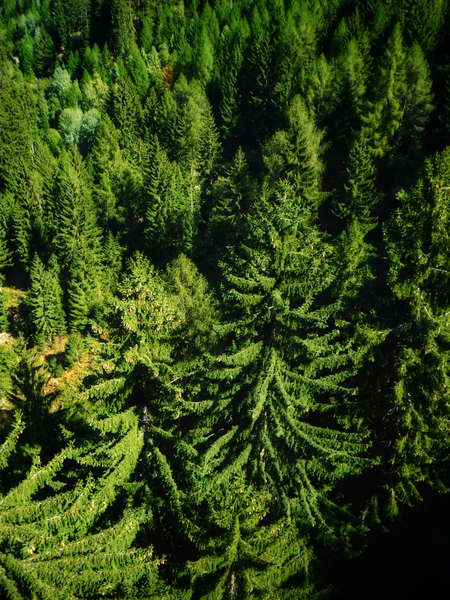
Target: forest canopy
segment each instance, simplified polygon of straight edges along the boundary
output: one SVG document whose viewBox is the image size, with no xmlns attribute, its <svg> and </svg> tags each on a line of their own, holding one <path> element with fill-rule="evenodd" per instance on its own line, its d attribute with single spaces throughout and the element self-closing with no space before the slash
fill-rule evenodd
<svg viewBox="0 0 450 600">
<path fill-rule="evenodd" d="M 450 11 L 448 0 L 3 0 L 0 9 L 0 597 L 10 600 L 108 599 L 140 600 L 326 599 L 335 589 L 326 564 L 365 555 L 375 532 L 388 532 L 406 509 L 433 493 L 448 493 L 450 409 Z"/>
</svg>

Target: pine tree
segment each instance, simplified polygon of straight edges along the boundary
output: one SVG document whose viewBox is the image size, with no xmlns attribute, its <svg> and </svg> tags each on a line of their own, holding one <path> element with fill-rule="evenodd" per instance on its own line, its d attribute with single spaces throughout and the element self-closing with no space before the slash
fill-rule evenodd
<svg viewBox="0 0 450 600">
<path fill-rule="evenodd" d="M 6 267 L 12 265 L 12 252 L 10 252 L 7 246 L 6 237 L 6 231 L 4 227 L 2 222 L 0 222 L 0 273 Z"/>
<path fill-rule="evenodd" d="M 0 344 L 0 400 L 6 397 L 10 393 L 12 384 L 11 377 L 17 362 L 17 359 L 14 351 L 6 346 L 5 344 Z M 1 457 L 0 459 L 0 466 L 1 464 Z M 0 457 L 1 455 L 1 449 L 0 451 Z M 1 486 L 0 491 L 1 493 Z"/>
<path fill-rule="evenodd" d="M 0 221 L 0 331 L 8 331 L 8 327 L 9 329 L 7 314 L 5 293 L 3 288 L 4 282 L 4 277 L 2 271 L 6 266 L 10 266 L 12 263 L 12 253 L 8 249 L 6 243 L 6 233 Z"/>
<path fill-rule="evenodd" d="M 31 281 L 31 286 L 28 294 L 27 301 L 31 314 L 34 331 L 34 336 L 36 341 L 42 338 L 51 341 L 54 336 L 63 334 L 65 331 L 65 321 L 64 312 L 62 306 L 62 292 L 56 272 L 45 268 L 37 253 L 32 264 L 30 273 Z"/>
<path fill-rule="evenodd" d="M 134 13 L 131 0 L 112 0 L 111 5 L 111 15 L 113 39 L 113 45 L 118 55 L 126 53 L 130 48 L 135 36 L 134 21 Z"/>
<path fill-rule="evenodd" d="M 360 128 L 360 116 L 363 106 L 364 96 L 366 91 L 369 72 L 369 66 L 363 54 L 360 43 L 352 37 L 349 41 L 342 42 L 342 47 L 334 63 L 336 86 L 335 93 L 339 98 L 338 106 L 332 114 L 329 125 L 332 133 L 332 139 L 343 141 L 349 148 L 354 138 L 355 134 Z"/>
<path fill-rule="evenodd" d="M 252 40 L 246 72 L 245 82 L 242 91 L 243 100 L 241 126 L 248 137 L 262 142 L 267 133 L 271 133 L 270 123 L 271 125 L 270 111 L 271 105 L 270 101 L 271 75 L 273 67 L 273 47 L 271 38 L 267 32 L 263 32 Z"/>
<path fill-rule="evenodd" d="M 221 152 L 221 148 L 219 140 L 219 136 L 211 108 L 209 104 L 203 109 L 202 120 L 201 133 L 199 141 L 198 162 L 204 192 L 208 193 L 215 178 L 218 169 Z"/>
<path fill-rule="evenodd" d="M 237 250 L 231 249 L 223 267 L 226 283 L 223 289 L 223 306 L 227 307 L 227 321 L 221 326 L 223 351 L 210 357 L 200 377 L 208 384 L 196 411 L 201 415 L 199 432 L 206 432 L 197 442 L 202 454 L 202 468 L 198 481 L 201 499 L 220 485 L 225 485 L 243 468 L 248 485 L 264 486 L 271 492 L 280 514 L 297 521 L 318 524 L 331 534 L 333 509 L 324 491 L 327 485 L 361 469 L 364 463 L 357 455 L 364 449 L 361 436 L 338 431 L 330 420 L 325 428 L 312 423 L 309 414 L 325 408 L 332 397 L 349 400 L 354 390 L 346 388 L 346 381 L 363 353 L 345 333 L 345 323 L 336 321 L 340 303 L 320 303 L 333 280 L 332 268 L 327 258 L 331 248 L 322 241 L 316 228 L 308 224 L 311 215 L 305 210 L 289 184 L 285 182 L 274 198 L 263 197 L 253 205 L 247 218 L 245 242 Z"/>
<path fill-rule="evenodd" d="M 167 260 L 176 248 L 186 251 L 190 249 L 190 242 L 194 220 L 194 211 L 193 192 L 189 193 L 181 170 L 177 163 L 170 161 L 160 145 L 159 140 L 155 137 L 151 145 L 147 164 L 144 168 L 144 189 L 143 208 L 145 212 L 145 233 L 148 251 L 160 261 Z"/>
<path fill-rule="evenodd" d="M 180 364 L 174 365 L 172 352 L 174 331 L 189 320 L 179 312 L 180 304 L 165 288 L 164 282 L 148 261 L 141 254 L 137 254 L 128 262 L 129 269 L 118 289 L 118 296 L 111 299 L 106 308 L 103 328 L 93 328 L 101 337 L 101 353 L 103 364 L 103 375 L 85 392 L 88 398 L 95 399 L 112 414 L 120 414 L 132 407 L 137 407 L 143 417 L 145 451 L 144 474 L 147 482 L 159 500 L 152 501 L 151 507 L 164 541 L 175 556 L 187 542 L 187 536 L 192 537 L 193 527 L 189 515 L 191 473 L 194 467 L 197 454 L 190 442 L 191 435 L 187 431 L 180 435 L 178 421 L 180 415 L 181 389 L 178 382 L 187 376 L 192 362 L 180 360 Z"/>
<path fill-rule="evenodd" d="M 442 72 L 442 89 L 440 102 L 438 106 L 440 130 L 443 140 L 446 145 L 450 144 L 450 60 L 447 58 L 444 64 L 441 68 Z"/>
<path fill-rule="evenodd" d="M 10 81 L 6 75 L 1 77 L 2 81 L 0 88 L 0 189 L 15 192 L 17 186 L 23 178 L 29 167 L 32 159 L 33 140 L 32 127 L 35 121 L 34 112 L 27 103 L 28 91 L 21 85 Z"/>
<path fill-rule="evenodd" d="M 27 351 L 23 351 L 19 363 L 16 367 L 12 376 L 12 383 L 8 398 L 16 408 L 22 411 L 26 416 L 31 418 L 35 428 L 41 434 L 46 433 L 45 418 L 51 403 L 57 397 L 57 392 L 47 393 L 47 387 L 50 377 L 48 370 L 43 366 L 41 358 L 36 348 Z"/>
<path fill-rule="evenodd" d="M 105 287 L 109 289 L 113 288 L 119 277 L 122 267 L 122 260 L 124 249 L 120 244 L 118 240 L 111 231 L 109 231 L 103 246 L 103 260 L 105 267 Z"/>
<path fill-rule="evenodd" d="M 0 331 L 7 332 L 9 328 L 8 317 L 6 303 L 6 296 L 4 291 L 3 284 L 2 276 L 0 276 Z"/>
<path fill-rule="evenodd" d="M 408 18 L 407 23 L 407 27 L 411 38 L 419 44 L 428 55 L 435 51 L 437 44 L 442 36 L 445 19 L 448 14 L 448 4 L 447 0 L 420 0 L 416 2 L 409 2 L 405 3 L 409 11 L 406 13 Z"/>
<path fill-rule="evenodd" d="M 142 109 L 136 88 L 130 79 L 123 74 L 118 83 L 113 84 L 111 91 L 112 113 L 115 124 L 121 133 L 119 140 L 120 145 L 125 151 L 128 158 L 132 150 L 133 145 L 138 140 L 142 115 Z"/>
</svg>

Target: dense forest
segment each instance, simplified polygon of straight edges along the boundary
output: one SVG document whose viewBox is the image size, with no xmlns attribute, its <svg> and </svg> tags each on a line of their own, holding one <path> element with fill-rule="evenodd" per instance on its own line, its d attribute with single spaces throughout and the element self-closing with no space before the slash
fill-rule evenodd
<svg viewBox="0 0 450 600">
<path fill-rule="evenodd" d="M 375 536 L 399 538 L 397 524 L 420 504 L 422 517 L 449 490 L 450 364 L 450 2 L 440 0 L 2 0 L 0 12 L 0 597 L 10 600 L 108 599 L 141 600 L 325 599 L 339 596 L 339 573 L 371 555 Z"/>
</svg>

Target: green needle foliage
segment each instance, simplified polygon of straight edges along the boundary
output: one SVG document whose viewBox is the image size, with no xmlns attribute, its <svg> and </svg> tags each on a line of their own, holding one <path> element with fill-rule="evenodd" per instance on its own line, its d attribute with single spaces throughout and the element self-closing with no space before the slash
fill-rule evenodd
<svg viewBox="0 0 450 600">
<path fill-rule="evenodd" d="M 329 597 L 340 560 L 364 553 L 375 529 L 387 529 L 392 519 L 418 500 L 431 507 L 434 491 L 448 491 L 450 272 L 449 209 L 450 71 L 447 50 L 450 23 L 449 0 L 166 0 L 6 0 L 0 4 L 0 439 L 6 440 L 0 452 L 0 598 L 223 600 Z"/>
<path fill-rule="evenodd" d="M 37 342 L 43 339 L 51 340 L 56 335 L 62 335 L 65 331 L 65 319 L 62 304 L 62 291 L 56 274 L 50 269 L 45 269 L 43 264 L 38 255 L 36 255 L 33 262 L 30 273 L 31 281 L 31 288 L 27 299 L 35 332 L 35 338 Z"/>
<path fill-rule="evenodd" d="M 0 500 L 0 588 L 4 597 L 13 600 L 36 598 L 47 600 L 51 598 L 80 598 L 99 595 L 111 598 L 124 598 L 167 597 L 158 580 L 157 563 L 150 548 L 130 548 L 143 524 L 150 518 L 139 499 L 139 485 L 128 487 L 128 494 L 124 489 L 136 465 L 143 442 L 143 432 L 139 429 L 136 415 L 129 411 L 115 417 L 91 421 L 91 438 L 79 446 L 72 441 L 44 463 L 37 452 L 30 470 L 24 473 L 21 482 L 11 489 L 3 488 Z M 24 427 L 24 421 L 19 417 L 0 449 L 0 463 L 3 473 L 8 472 L 9 463 Z M 118 507 L 108 518 L 108 511 L 113 504 Z M 66 436 L 74 436 L 66 430 Z"/>
<path fill-rule="evenodd" d="M 329 504 L 323 492 L 327 486 L 351 473 L 359 473 L 365 463 L 360 457 L 365 447 L 361 435 L 340 431 L 330 423 L 320 426 L 321 405 L 330 397 L 346 398 L 357 392 L 347 389 L 345 383 L 363 354 L 347 337 L 344 345 L 338 318 L 339 304 L 326 297 L 334 277 L 328 256 L 331 249 L 320 237 L 318 230 L 309 224 L 310 213 L 301 208 L 290 184 L 285 182 L 274 196 L 263 196 L 254 205 L 246 219 L 246 241 L 235 251 L 230 249 L 229 260 L 223 264 L 225 280 L 223 290 L 224 301 L 228 308 L 228 320 L 221 327 L 223 351 L 209 359 L 205 376 L 211 382 L 206 389 L 210 399 L 200 423 L 207 435 L 199 441 L 202 455 L 201 495 L 225 483 L 243 468 L 249 484 L 267 487 L 277 500 L 280 513 L 286 518 L 319 526 L 331 531 L 325 512 L 329 512 Z"/>
<path fill-rule="evenodd" d="M 265 491 L 259 491 L 247 485 L 244 476 L 237 474 L 232 480 L 214 489 L 208 499 L 209 536 L 203 540 L 204 557 L 187 565 L 192 575 L 193 589 L 204 598 L 210 600 L 220 600 L 231 597 L 250 598 L 266 598 L 268 593 L 272 598 L 319 598 L 311 581 L 310 565 L 312 553 L 305 540 L 288 520 L 272 520 L 269 514 L 270 498 Z M 296 580 L 296 584 L 288 583 L 293 576 Z"/>
</svg>

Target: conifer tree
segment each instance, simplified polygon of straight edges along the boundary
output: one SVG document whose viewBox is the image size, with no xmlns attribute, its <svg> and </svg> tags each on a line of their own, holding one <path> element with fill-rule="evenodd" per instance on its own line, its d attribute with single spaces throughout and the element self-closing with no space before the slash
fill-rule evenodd
<svg viewBox="0 0 450 600">
<path fill-rule="evenodd" d="M 363 127 L 363 133 L 368 140 L 374 156 L 382 157 L 392 146 L 393 137 L 399 128 L 403 117 L 406 94 L 406 79 L 407 75 L 406 66 L 406 57 L 400 25 L 396 24 L 388 40 L 383 54 L 379 62 L 378 71 L 374 79 L 371 92 L 372 101 L 367 101 L 367 105 L 362 115 Z"/>
<path fill-rule="evenodd" d="M 223 247 L 237 244 L 242 235 L 242 217 L 247 212 L 252 200 L 252 188 L 248 166 L 244 152 L 240 147 L 234 156 L 230 171 L 226 176 L 219 176 L 214 185 L 212 192 L 214 204 L 210 215 L 210 234 L 215 247 Z"/>
<path fill-rule="evenodd" d="M 337 204 L 336 209 L 336 213 L 345 223 L 349 223 L 352 218 L 357 218 L 365 234 L 376 226 L 376 221 L 372 213 L 373 209 L 376 204 L 378 194 L 375 186 L 374 175 L 374 168 L 370 153 L 370 149 L 366 139 L 362 135 L 354 141 L 349 154 L 346 170 L 347 174 L 342 195 L 342 201 Z"/>
<path fill-rule="evenodd" d="M 203 191 L 206 193 L 210 192 L 211 186 L 216 174 L 219 164 L 221 145 L 220 147 L 219 136 L 210 105 L 206 105 L 203 110 L 201 133 L 199 142 L 198 165 L 201 170 L 201 177 L 203 185 Z"/>
<path fill-rule="evenodd" d="M 112 112 L 114 121 L 118 129 L 120 129 L 121 135 L 119 139 L 120 146 L 125 150 L 128 156 L 130 155 L 133 145 L 138 140 L 142 114 L 142 108 L 136 88 L 130 79 L 122 73 L 118 83 L 113 84 L 111 91 Z"/>
<path fill-rule="evenodd" d="M 164 595 L 164 587 L 158 580 L 157 561 L 152 558 L 153 548 L 131 547 L 144 522 L 149 518 L 140 498 L 141 484 L 132 485 L 128 494 L 123 491 L 136 467 L 143 443 L 143 435 L 136 416 L 131 410 L 111 418 L 91 420 L 91 438 L 88 445 L 78 444 L 72 439 L 74 434 L 62 428 L 70 441 L 49 460 L 41 460 L 39 449 L 30 470 L 16 486 L 7 488 L 6 479 L 2 476 L 2 495 L 0 507 L 0 589 L 6 598 L 23 599 L 32 597 L 42 600 L 49 598 L 85 598 L 91 595 L 106 595 L 111 598 L 140 598 Z M 0 450 L 0 467 L 8 476 L 9 462 L 24 428 L 23 420 L 18 418 Z M 117 506 L 113 520 L 101 518 L 115 502 Z M 45 490 L 45 500 L 39 497 L 40 490 Z"/>
<path fill-rule="evenodd" d="M 366 91 L 368 75 L 368 66 L 361 50 L 361 46 L 356 39 L 352 38 L 342 42 L 342 47 L 334 62 L 336 85 L 335 93 L 339 98 L 339 103 L 330 120 L 330 128 L 332 132 L 332 138 L 341 140 L 349 147 L 356 133 L 360 128 L 360 115 L 362 111 L 364 96 Z"/>
<path fill-rule="evenodd" d="M 56 58 L 52 40 L 44 26 L 40 26 L 40 36 L 34 47 L 34 71 L 38 77 L 47 77 L 53 69 Z"/>
<path fill-rule="evenodd" d="M 443 135 L 443 140 L 446 145 L 450 144 L 450 62 L 448 56 L 442 68 L 442 85 L 441 100 L 438 107 L 439 109 L 439 116 L 440 130 Z"/>
<path fill-rule="evenodd" d="M 8 394 L 8 398 L 16 408 L 22 411 L 25 415 L 31 419 L 37 432 L 41 434 L 46 432 L 45 418 L 51 403 L 55 398 L 57 393 L 47 393 L 47 385 L 50 378 L 50 374 L 43 364 L 38 351 L 34 348 L 27 351 L 23 350 L 20 360 L 12 375 L 12 381 L 11 388 Z"/>
<path fill-rule="evenodd" d="M 111 289 L 116 283 L 119 277 L 122 267 L 122 258 L 124 249 L 120 244 L 118 240 L 111 231 L 109 231 L 103 246 L 103 260 L 105 267 L 105 283 L 107 288 Z"/>
<path fill-rule="evenodd" d="M 144 187 L 143 208 L 145 212 L 145 232 L 148 250 L 159 260 L 168 258 L 175 248 L 189 250 L 194 220 L 194 212 L 195 208 L 192 195 L 188 193 L 184 178 L 180 168 L 176 162 L 171 162 L 160 145 L 159 140 L 155 137 L 151 145 L 147 164 L 144 168 Z"/>
<path fill-rule="evenodd" d="M 96 213 L 91 196 L 91 187 L 86 170 L 80 155 L 76 150 L 70 150 L 64 158 L 59 179 L 59 207 L 59 229 L 55 242 L 62 270 L 62 274 L 69 282 L 70 327 L 78 327 L 86 323 L 87 314 L 91 308 L 101 300 L 102 294 L 101 283 L 102 279 L 101 270 L 102 249 L 100 240 L 101 236 L 97 222 Z"/>
<path fill-rule="evenodd" d="M 287 178 L 291 183 L 297 198 L 314 214 L 325 197 L 321 191 L 321 177 L 323 172 L 322 151 L 321 144 L 324 133 L 316 128 L 314 121 L 303 100 L 300 96 L 295 96 L 291 103 L 287 115 L 289 122 L 289 129 L 285 131 L 279 131 L 265 144 L 263 152 L 263 158 L 269 174 L 269 183 L 274 184 L 281 178 Z"/>
<path fill-rule="evenodd" d="M 28 91 L 18 83 L 11 81 L 9 73 L 1 75 L 0 98 L 0 189 L 13 191 L 23 178 L 31 163 L 33 143 L 32 126 L 35 121 L 33 111 L 27 103 Z"/>
<path fill-rule="evenodd" d="M 403 152 L 410 155 L 417 153 L 420 148 L 420 140 L 424 134 L 425 128 L 431 112 L 434 108 L 432 104 L 433 95 L 431 89 L 432 83 L 429 74 L 429 67 L 422 50 L 416 42 L 408 51 L 406 66 L 406 92 L 404 108 L 404 113 L 399 132 L 399 143 L 401 144 Z"/>
<path fill-rule="evenodd" d="M 238 38 L 231 46 L 228 58 L 223 66 L 224 70 L 221 76 L 220 84 L 221 98 L 219 110 L 221 121 L 220 128 L 223 139 L 227 139 L 238 123 L 239 113 L 238 80 L 243 61 L 243 57 L 241 45 L 241 40 Z"/>
<path fill-rule="evenodd" d="M 7 397 L 11 390 L 11 377 L 17 362 L 15 353 L 11 348 L 7 348 L 5 344 L 0 344 L 0 399 Z M 0 488 L 0 494 L 1 492 L 1 486 Z"/>
<path fill-rule="evenodd" d="M 7 331 L 9 327 L 8 324 L 5 293 L 3 288 L 4 282 L 4 276 L 2 272 L 5 267 L 12 265 L 12 253 L 8 250 L 6 242 L 6 232 L 2 222 L 0 220 L 0 331 Z"/>
<path fill-rule="evenodd" d="M 345 324 L 337 321 L 339 303 L 321 304 L 333 279 L 332 269 L 327 258 L 331 248 L 322 241 L 316 228 L 308 224 L 310 215 L 296 196 L 287 181 L 273 198 L 261 197 L 253 206 L 246 220 L 246 239 L 237 250 L 231 249 L 223 267 L 225 279 L 223 305 L 227 306 L 228 319 L 221 327 L 223 348 L 222 353 L 210 356 L 201 377 L 208 382 L 204 403 L 199 405 L 201 430 L 209 433 L 198 441 L 202 455 L 202 469 L 199 478 L 199 494 L 203 497 L 219 485 L 225 485 L 243 468 L 248 485 L 265 486 L 273 496 L 281 514 L 298 522 L 317 523 L 331 534 L 332 526 L 326 523 L 333 511 L 322 487 L 361 469 L 364 462 L 357 456 L 364 448 L 360 435 L 340 432 L 329 422 L 326 427 L 315 426 L 308 417 L 334 397 L 350 399 L 353 392 L 345 383 L 364 350 L 351 349 L 353 342 L 345 336 Z"/>
<path fill-rule="evenodd" d="M 36 171 L 25 171 L 23 174 L 23 179 L 17 187 L 16 192 L 17 197 L 14 209 L 13 222 L 14 234 L 17 251 L 21 262 L 26 269 L 30 269 L 34 255 L 40 248 L 45 247 L 46 237 L 46 223 L 44 217 L 44 210 L 39 194 L 36 194 L 36 175 Z"/>
<path fill-rule="evenodd" d="M 0 222 L 0 273 L 6 267 L 12 265 L 12 252 L 10 252 L 7 246 L 6 237 L 6 231 L 4 227 L 2 222 Z"/>
<path fill-rule="evenodd" d="M 135 34 L 134 24 L 133 20 L 134 16 L 131 0 L 112 0 L 111 5 L 111 15 L 113 39 L 113 45 L 116 51 L 119 55 L 127 52 L 130 48 L 134 40 Z"/>
<path fill-rule="evenodd" d="M 57 273 L 51 269 L 46 269 L 44 265 L 36 253 L 30 271 L 31 285 L 27 301 L 31 314 L 34 331 L 34 336 L 36 341 L 43 339 L 51 341 L 54 336 L 63 334 L 65 331 L 65 323 L 64 312 L 62 306 L 62 291 L 58 279 Z"/>
<path fill-rule="evenodd" d="M 5 291 L 4 293 L 2 277 L 0 275 L 0 331 L 7 332 L 9 328 L 8 317 L 7 313 L 6 300 Z"/>
<path fill-rule="evenodd" d="M 245 83 L 242 90 L 242 94 L 246 96 L 243 100 L 242 116 L 241 125 L 247 136 L 258 141 L 262 141 L 267 133 L 270 132 L 270 90 L 271 74 L 273 66 L 273 49 L 272 40 L 267 32 L 263 32 L 252 40 L 245 79 Z"/>
<path fill-rule="evenodd" d="M 447 393 L 449 384 L 448 362 L 449 358 L 448 280 L 450 251 L 447 222 L 450 207 L 449 180 L 450 154 L 448 150 L 426 161 L 418 182 L 411 190 L 399 192 L 400 207 L 395 211 L 384 228 L 390 265 L 389 282 L 398 304 L 398 315 L 388 336 L 380 347 L 370 371 L 370 381 L 378 381 L 374 390 L 364 389 L 366 411 L 364 416 L 374 433 L 376 444 L 375 451 L 382 455 L 377 482 L 386 486 L 387 494 L 383 494 L 387 512 L 393 517 L 398 511 L 398 505 L 420 499 L 422 481 L 443 491 L 442 467 L 445 460 L 450 418 Z"/>
<path fill-rule="evenodd" d="M 225 600 L 225 598 L 242 597 L 266 598 L 268 594 L 274 598 L 310 598 L 315 597 L 313 585 L 308 581 L 311 552 L 298 530 L 287 520 L 270 521 L 269 511 L 270 497 L 266 489 L 260 490 L 248 485 L 242 474 L 238 474 L 225 485 L 220 485 L 212 492 L 208 503 L 210 507 L 209 522 L 206 528 L 207 536 L 199 540 L 202 552 L 201 558 L 188 565 L 192 578 L 192 588 L 203 598 L 210 600 Z M 294 587 L 288 583 L 289 578 L 303 579 L 303 585 Z"/>
<path fill-rule="evenodd" d="M 181 389 L 178 381 L 186 377 L 192 364 L 190 360 L 183 361 L 181 356 L 180 364 L 174 365 L 171 336 L 176 329 L 188 321 L 179 311 L 180 303 L 165 290 L 163 281 L 148 261 L 141 254 L 136 254 L 129 262 L 129 269 L 119 288 L 119 297 L 112 298 L 106 308 L 103 327 L 94 329 L 102 336 L 102 374 L 86 393 L 89 398 L 96 399 L 111 413 L 119 414 L 130 407 L 136 407 L 143 416 L 145 448 L 145 476 L 149 485 L 163 502 L 152 502 L 151 506 L 165 541 L 175 554 L 179 552 L 176 545 L 185 545 L 188 534 L 192 538 L 193 531 L 188 512 L 190 497 L 188 493 L 197 454 L 190 443 L 192 435 L 186 432 L 180 437 L 178 423 L 180 415 Z"/>
<path fill-rule="evenodd" d="M 410 10 L 406 13 L 408 20 L 407 25 L 411 38 L 419 44 L 428 55 L 434 51 L 439 40 L 442 35 L 445 18 L 448 13 L 448 4 L 447 0 L 420 0 L 417 2 L 406 2 L 406 8 Z"/>
</svg>

